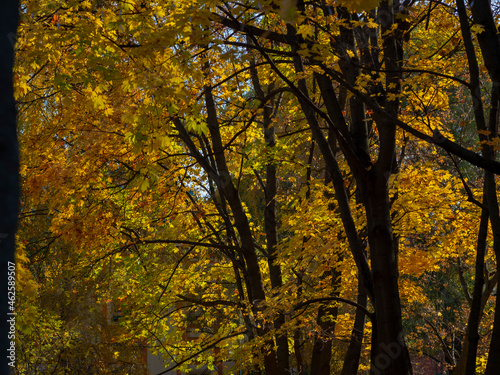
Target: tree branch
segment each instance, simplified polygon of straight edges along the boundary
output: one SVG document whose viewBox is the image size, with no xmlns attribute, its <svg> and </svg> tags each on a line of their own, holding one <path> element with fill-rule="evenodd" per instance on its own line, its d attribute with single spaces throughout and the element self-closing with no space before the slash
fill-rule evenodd
<svg viewBox="0 0 500 375">
<path fill-rule="evenodd" d="M 242 32 L 249 35 L 256 36 L 269 40 L 281 43 L 289 44 L 289 45 L 293 43 L 293 40 L 286 35 L 271 31 L 258 28 L 254 26 L 246 25 L 237 21 L 236 19 L 231 19 L 227 18 L 215 13 L 213 13 L 216 22 L 231 29 Z"/>
<path fill-rule="evenodd" d="M 206 346 L 192 355 L 178 362 L 174 365 L 159 373 L 156 375 L 163 375 L 177 368 L 184 363 L 185 363 L 195 358 L 200 354 L 208 350 L 213 348 L 220 342 L 233 337 L 246 334 L 246 330 L 243 331 L 234 333 L 221 338 Z"/>
<path fill-rule="evenodd" d="M 240 306 L 241 308 L 241 304 L 237 302 L 231 301 L 221 300 L 205 301 L 194 298 L 179 294 L 175 295 L 184 301 L 191 302 L 195 304 L 208 307 L 212 307 L 220 305 L 229 306 Z"/>
<path fill-rule="evenodd" d="M 342 302 L 357 308 L 361 310 L 372 320 L 374 316 L 374 314 L 369 311 L 363 306 L 353 301 L 339 297 L 326 297 L 322 298 L 317 298 L 305 301 L 298 304 L 294 306 L 294 310 L 297 310 L 303 307 L 305 307 L 311 304 L 324 302 L 333 301 Z"/>
</svg>

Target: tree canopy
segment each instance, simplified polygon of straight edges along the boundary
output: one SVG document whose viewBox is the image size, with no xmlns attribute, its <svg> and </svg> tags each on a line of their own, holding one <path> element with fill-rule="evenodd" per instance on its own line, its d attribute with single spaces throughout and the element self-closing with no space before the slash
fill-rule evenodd
<svg viewBox="0 0 500 375">
<path fill-rule="evenodd" d="M 496 297 L 500 241 L 498 136 L 500 57 L 498 4 L 487 1 L 345 0 L 311 1 L 131 0 L 25 0 L 21 2 L 14 78 L 21 157 L 22 198 L 17 241 L 17 374 L 51 373 L 124 374 L 146 371 L 145 352 L 156 354 L 167 364 L 164 372 L 205 366 L 210 371 L 273 375 L 381 374 L 408 375 L 421 369 L 427 359 L 457 375 L 494 374 L 500 366 L 500 346 L 500 306 Z"/>
</svg>

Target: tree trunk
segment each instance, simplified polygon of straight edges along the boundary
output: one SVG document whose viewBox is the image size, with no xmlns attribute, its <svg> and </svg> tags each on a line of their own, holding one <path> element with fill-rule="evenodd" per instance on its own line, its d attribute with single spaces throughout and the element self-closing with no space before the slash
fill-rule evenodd
<svg viewBox="0 0 500 375">
<path fill-rule="evenodd" d="M 354 326 L 352 331 L 351 338 L 345 357 L 341 375 L 356 375 L 358 372 L 359 363 L 361 354 L 365 325 L 365 311 L 357 307 L 355 317 Z M 367 296 L 361 277 L 358 277 L 358 292 L 357 303 L 361 306 L 366 308 L 367 304 Z"/>
<path fill-rule="evenodd" d="M 266 204 L 264 210 L 265 227 L 268 257 L 268 262 L 271 285 L 274 294 L 282 285 L 282 280 L 281 267 L 277 264 L 278 252 L 278 228 L 277 205 L 277 168 L 272 160 L 266 166 L 266 175 L 265 198 Z M 279 331 L 285 322 L 285 318 L 284 314 L 280 312 L 274 322 L 274 328 L 278 331 L 276 335 L 278 370 L 280 374 L 285 374 L 290 373 L 289 354 L 288 337 L 286 333 Z M 264 107 L 264 133 L 266 145 L 270 148 L 274 147 L 276 143 L 274 127 L 272 125 L 272 108 L 269 104 Z"/>
<path fill-rule="evenodd" d="M 262 308 L 258 305 L 266 300 L 260 268 L 248 219 L 245 212 L 238 192 L 231 179 L 224 155 L 224 151 L 217 117 L 215 103 L 209 87 L 205 88 L 205 96 L 207 108 L 207 121 L 212 141 L 215 160 L 216 161 L 221 183 L 219 187 L 226 198 L 234 216 L 235 226 L 240 236 L 244 256 L 247 267 L 252 295 L 255 300 L 251 302 L 256 313 Z M 266 370 L 266 374 L 271 375 L 279 374 L 276 355 L 273 341 L 266 341 L 267 348 L 263 348 L 264 358 L 264 365 Z M 263 323 L 259 334 L 264 334 L 268 332 L 269 328 Z"/>
<path fill-rule="evenodd" d="M 495 176 L 490 172 L 485 172 L 485 188 L 491 226 L 493 234 L 493 247 L 496 257 L 497 273 L 500 268 L 500 217 L 496 189 Z M 500 299 L 497 295 L 495 307 L 494 321 L 488 359 L 485 375 L 491 375 L 498 374 L 498 370 L 500 367 L 500 356 L 495 355 L 494 353 L 500 353 Z"/>
<path fill-rule="evenodd" d="M 488 212 L 484 209 L 482 210 L 477 243 L 474 287 L 471 308 L 462 353 L 458 362 L 457 368 L 452 374 L 459 375 L 465 374 L 470 375 L 475 375 L 477 349 L 479 340 L 479 335 L 478 330 L 482 312 L 481 305 L 483 294 L 483 287 L 485 283 L 484 276 L 484 259 L 487 248 L 486 242 L 488 229 Z M 465 361 L 465 371 L 462 372 L 462 367 Z"/>
<path fill-rule="evenodd" d="M 262 280 L 262 276 L 251 229 L 238 191 L 232 181 L 226 161 L 214 99 L 210 87 L 205 87 L 205 97 L 207 113 L 207 122 L 216 166 L 216 170 L 209 164 L 204 156 L 200 154 L 185 127 L 179 119 L 174 119 L 174 124 L 182 140 L 186 144 L 197 161 L 209 176 L 215 181 L 220 192 L 226 200 L 233 214 L 234 226 L 238 232 L 241 244 L 241 250 L 246 266 L 245 278 L 249 297 L 253 312 L 257 317 L 262 309 L 262 304 L 267 300 Z M 262 350 L 266 375 L 279 375 L 276 354 L 273 340 L 266 340 Z M 264 322 L 256 322 L 261 327 L 257 329 L 259 337 L 269 333 L 271 327 Z"/>
<path fill-rule="evenodd" d="M 320 328 L 320 332 L 316 335 L 311 358 L 311 374 L 322 375 L 330 375 L 330 365 L 332 354 L 333 337 L 335 332 L 336 321 L 338 313 L 338 306 L 330 307 L 321 304 L 318 312 L 317 323 Z M 340 297 L 341 277 L 341 273 L 334 269 L 331 273 L 332 282 L 333 297 Z"/>
<path fill-rule="evenodd" d="M 392 230 L 387 184 L 387 178 L 383 175 L 388 175 L 387 170 L 383 173 L 375 166 L 371 173 L 370 180 L 371 184 L 363 195 L 366 202 L 366 208 L 368 231 L 368 236 L 374 288 L 374 304 L 376 316 L 378 352 L 375 352 L 371 366 L 372 374 L 399 375 L 412 374 L 409 352 L 405 344 L 402 326 L 402 318 L 398 284 L 397 245 L 395 245 Z"/>
<path fill-rule="evenodd" d="M 283 284 L 281 271 L 281 267 L 277 264 L 278 252 L 278 228 L 277 205 L 277 168 L 274 161 L 270 160 L 266 165 L 266 181 L 264 189 L 265 198 L 264 217 L 264 221 L 268 258 L 268 263 L 271 285 L 274 294 Z M 264 138 L 267 148 L 272 149 L 276 144 L 276 139 L 274 126 L 272 124 L 274 99 L 264 103 L 266 95 L 260 81 L 254 62 L 252 60 L 251 65 L 251 77 L 257 99 L 259 99 L 264 107 L 263 114 Z M 277 347 L 277 357 L 278 373 L 290 373 L 288 337 L 286 332 L 279 332 L 285 321 L 285 316 L 280 311 L 274 321 L 274 329 L 278 332 L 275 336 Z M 272 91 L 274 84 L 270 84 L 267 91 Z"/>
<path fill-rule="evenodd" d="M 500 84 L 500 41 L 491 8 L 490 0 L 476 0 L 470 2 L 471 10 L 474 22 L 484 27 L 483 32 L 476 34 L 479 43 L 485 64 L 492 82 L 493 93 L 490 114 L 490 123 L 487 129 L 480 97 L 479 76 L 474 48 L 471 44 L 470 30 L 463 0 L 457 0 L 463 36 L 469 63 L 471 84 L 471 92 L 474 99 L 473 103 L 477 126 L 479 130 L 489 130 L 492 137 L 498 135 L 498 125 L 496 121 L 496 115 L 491 117 L 491 112 L 496 110 L 498 103 Z M 495 176 L 488 170 L 485 174 L 484 190 L 493 236 L 493 244 L 498 270 L 500 266 L 500 216 L 496 188 Z M 500 353 L 500 300 L 497 296 L 496 303 L 494 321 L 489 353 Z M 496 355 L 489 355 L 485 375 L 497 374 L 500 367 L 500 357 Z M 485 159 L 494 160 L 494 150 L 485 142 L 482 147 L 482 152 Z M 483 134 L 481 140 L 489 141 Z M 472 370 L 472 363 L 467 367 Z"/>
</svg>

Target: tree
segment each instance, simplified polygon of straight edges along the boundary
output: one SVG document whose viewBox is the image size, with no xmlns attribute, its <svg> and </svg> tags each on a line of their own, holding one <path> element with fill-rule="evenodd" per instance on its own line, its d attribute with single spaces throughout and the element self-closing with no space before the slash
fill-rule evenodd
<svg viewBox="0 0 500 375">
<path fill-rule="evenodd" d="M 213 368 L 218 362 L 233 359 L 246 372 L 280 374 L 296 369 L 300 373 L 355 373 L 359 367 L 375 374 L 411 374 L 410 351 L 428 351 L 417 332 L 405 339 L 404 327 L 428 328 L 452 363 L 458 355 L 449 349 L 440 329 L 451 323 L 446 308 L 467 309 L 467 267 L 473 266 L 474 236 L 478 236 L 476 274 L 481 276 L 488 242 L 485 208 L 494 229 L 497 188 L 493 177 L 500 169 L 492 154 L 497 144 L 494 89 L 490 101 L 481 99 L 480 84 L 496 80 L 480 73 L 463 4 L 405 1 L 310 2 L 294 4 L 270 2 L 69 2 L 62 5 L 27 0 L 23 20 L 17 72 L 23 158 L 22 176 L 25 188 L 21 232 L 34 281 L 50 280 L 45 292 L 53 295 L 64 284 L 90 295 L 97 312 L 105 300 L 119 305 L 124 318 L 112 336 L 117 344 L 102 340 L 98 348 L 139 346 L 149 339 L 150 349 L 163 355 L 176 368 L 186 369 L 198 362 Z M 474 106 L 475 123 L 481 136 L 482 154 L 461 146 L 452 135 L 458 121 L 453 110 L 468 98 L 463 89 L 469 89 L 474 102 L 492 106 L 489 135 L 480 106 Z M 491 273 L 484 293 L 477 275 L 467 338 L 472 340 L 497 278 Z M 432 278 L 451 274 L 459 280 L 465 294 L 449 303 L 433 292 Z M 480 202 L 481 181 L 474 186 L 462 175 L 460 159 L 485 170 L 484 201 Z M 65 363 L 74 369 L 79 354 L 86 344 L 83 340 L 76 350 L 60 349 L 68 355 Z M 58 310 L 42 299 L 40 290 L 29 299 L 41 310 Z M 56 316 L 53 323 L 71 331 L 68 317 Z M 109 358 L 103 358 L 93 368 L 113 368 Z M 463 359 L 475 366 L 475 345 Z M 452 261 L 462 265 L 454 270 L 446 265 Z M 78 298 L 68 296 L 68 304 L 77 305 Z M 85 278 L 86 286 L 72 283 Z M 86 320 L 98 322 L 98 314 Z M 350 345 L 337 342 L 342 336 Z M 78 313 L 71 319 L 84 320 Z"/>
</svg>

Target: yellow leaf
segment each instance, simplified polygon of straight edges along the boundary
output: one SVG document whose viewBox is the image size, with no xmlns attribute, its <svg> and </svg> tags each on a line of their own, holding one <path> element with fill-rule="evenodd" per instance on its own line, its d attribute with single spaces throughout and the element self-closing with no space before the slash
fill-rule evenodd
<svg viewBox="0 0 500 375">
<path fill-rule="evenodd" d="M 149 180 L 145 179 L 144 179 L 140 186 L 140 190 L 143 192 L 147 190 L 149 187 Z"/>
<path fill-rule="evenodd" d="M 305 25 L 301 25 L 298 27 L 297 34 L 303 35 L 302 36 L 305 38 L 311 36 L 311 38 L 314 34 L 314 28 L 312 25 L 304 24 Z"/>
<path fill-rule="evenodd" d="M 475 24 L 470 27 L 471 31 L 475 34 L 479 34 L 483 32 L 484 32 L 484 26 L 479 24 Z"/>
</svg>

